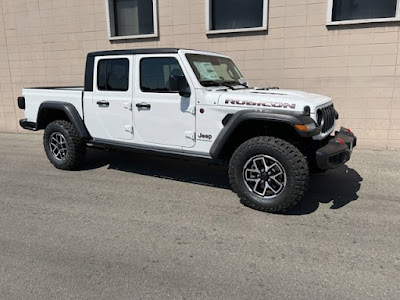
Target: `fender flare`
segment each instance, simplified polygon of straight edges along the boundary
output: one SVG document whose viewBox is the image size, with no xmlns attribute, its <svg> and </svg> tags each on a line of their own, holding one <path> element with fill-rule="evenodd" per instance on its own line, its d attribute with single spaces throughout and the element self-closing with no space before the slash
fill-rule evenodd
<svg viewBox="0 0 400 300">
<path fill-rule="evenodd" d="M 321 132 L 321 128 L 316 125 L 315 129 L 306 132 L 300 131 L 294 127 L 297 124 L 305 125 L 310 124 L 315 124 L 315 121 L 310 117 L 301 112 L 291 112 L 280 110 L 243 110 L 233 114 L 219 134 L 213 144 L 210 150 L 210 156 L 215 159 L 219 157 L 222 151 L 224 146 L 239 125 L 240 126 L 244 121 L 252 120 L 276 122 L 288 124 L 293 127 L 300 137 L 307 138 L 318 134 Z"/>
<path fill-rule="evenodd" d="M 63 111 L 66 115 L 69 120 L 74 126 L 76 130 L 79 137 L 85 139 L 92 139 L 81 117 L 76 109 L 73 104 L 67 102 L 45 101 L 40 106 L 38 111 L 37 122 L 37 129 L 43 129 L 40 126 L 40 121 L 43 115 L 44 111 L 48 109 L 55 110 Z"/>
</svg>

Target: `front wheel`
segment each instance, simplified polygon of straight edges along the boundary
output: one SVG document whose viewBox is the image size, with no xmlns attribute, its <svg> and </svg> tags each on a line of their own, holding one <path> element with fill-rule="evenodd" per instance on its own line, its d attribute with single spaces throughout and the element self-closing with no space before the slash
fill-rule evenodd
<svg viewBox="0 0 400 300">
<path fill-rule="evenodd" d="M 80 167 L 85 157 L 86 149 L 86 143 L 78 136 L 74 126 L 70 122 L 62 120 L 58 120 L 48 124 L 45 130 L 43 140 L 44 148 L 47 156 L 50 161 L 56 168 L 64 170 L 74 170 Z"/>
<path fill-rule="evenodd" d="M 304 156 L 296 147 L 289 143 L 278 138 L 265 136 L 250 139 L 237 148 L 231 158 L 229 165 L 229 177 L 232 188 L 238 195 L 244 205 L 258 210 L 275 213 L 283 212 L 293 207 L 301 200 L 308 186 L 309 176 L 309 170 L 307 162 Z"/>
</svg>

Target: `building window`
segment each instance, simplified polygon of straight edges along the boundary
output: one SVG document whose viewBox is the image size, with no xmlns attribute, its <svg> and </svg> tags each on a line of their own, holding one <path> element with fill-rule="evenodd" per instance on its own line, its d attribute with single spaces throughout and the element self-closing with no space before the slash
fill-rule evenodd
<svg viewBox="0 0 400 300">
<path fill-rule="evenodd" d="M 176 58 L 170 57 L 160 57 L 158 58 L 143 58 L 140 63 L 140 84 L 142 92 L 165 93 L 171 93 L 178 91 L 174 84 L 178 77 L 182 77 L 184 76 L 181 68 Z"/>
<path fill-rule="evenodd" d="M 127 91 L 129 87 L 129 59 L 104 59 L 103 60 L 99 60 L 97 68 L 97 86 L 99 91 Z"/>
<path fill-rule="evenodd" d="M 108 16 L 109 32 L 109 40 L 139 38 L 154 37 L 158 36 L 157 4 L 157 0 L 106 0 Z"/>
<path fill-rule="evenodd" d="M 399 0 L 329 0 L 328 5 L 327 24 L 330 25 L 350 24 L 363 23 L 384 22 L 391 21 L 396 21 L 400 20 L 398 6 L 399 6 Z"/>
<path fill-rule="evenodd" d="M 207 0 L 207 12 L 206 21 L 208 34 L 217 33 L 267 30 L 267 24 L 268 0 Z"/>
</svg>

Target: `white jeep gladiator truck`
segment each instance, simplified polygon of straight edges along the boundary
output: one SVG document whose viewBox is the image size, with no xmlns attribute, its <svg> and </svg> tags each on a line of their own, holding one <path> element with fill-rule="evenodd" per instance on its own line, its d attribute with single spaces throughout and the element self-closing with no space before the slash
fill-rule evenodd
<svg viewBox="0 0 400 300">
<path fill-rule="evenodd" d="M 18 107 L 25 110 L 25 118 L 19 122 L 23 128 L 31 130 L 44 130 L 44 148 L 50 162 L 57 168 L 67 170 L 79 169 L 84 160 L 87 146 L 95 146 L 141 150 L 181 156 L 203 158 L 227 164 L 230 182 L 233 190 L 237 193 L 244 205 L 267 212 L 282 212 L 292 207 L 301 200 L 307 188 L 310 169 L 326 170 L 337 167 L 349 160 L 357 139 L 350 130 L 342 128 L 334 133 L 335 123 L 338 115 L 329 97 L 304 92 L 271 88 L 259 88 L 249 87 L 241 72 L 229 57 L 220 54 L 182 49 L 136 49 L 95 52 L 87 55 L 84 87 L 25 88 L 18 100 Z"/>
</svg>

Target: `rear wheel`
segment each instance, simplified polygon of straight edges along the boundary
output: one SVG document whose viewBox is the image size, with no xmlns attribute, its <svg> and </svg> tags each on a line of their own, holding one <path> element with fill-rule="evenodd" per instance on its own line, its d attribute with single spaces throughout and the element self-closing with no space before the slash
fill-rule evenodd
<svg viewBox="0 0 400 300">
<path fill-rule="evenodd" d="M 46 154 L 51 163 L 58 169 L 69 170 L 74 170 L 80 167 L 80 166 L 84 160 L 86 152 L 86 145 L 83 139 L 78 136 L 74 127 L 70 122 L 62 120 L 57 120 L 47 125 L 44 133 L 43 142 Z"/>
<path fill-rule="evenodd" d="M 296 147 L 289 143 L 280 139 L 272 137 L 257 137 L 247 141 L 237 148 L 230 160 L 229 167 L 229 177 L 232 188 L 239 196 L 243 204 L 255 209 L 268 212 L 283 212 L 295 206 L 302 198 L 308 186 L 309 176 L 309 170 L 307 162 L 304 156 Z"/>
</svg>

